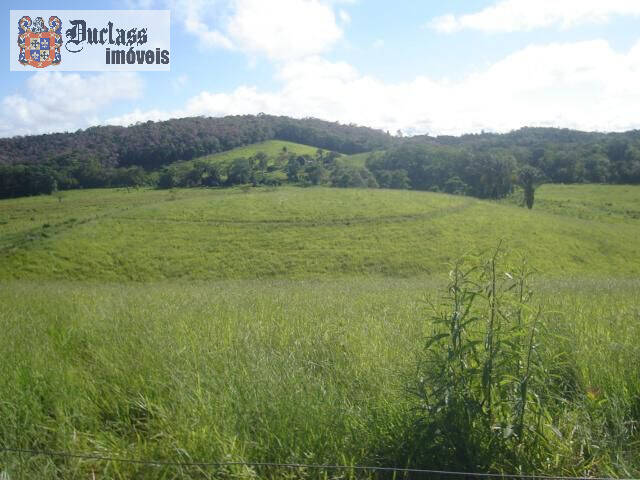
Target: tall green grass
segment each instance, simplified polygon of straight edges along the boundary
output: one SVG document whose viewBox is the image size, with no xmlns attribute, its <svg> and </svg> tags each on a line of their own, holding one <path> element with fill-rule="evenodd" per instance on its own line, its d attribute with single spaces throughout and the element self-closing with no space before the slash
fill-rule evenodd
<svg viewBox="0 0 640 480">
<path fill-rule="evenodd" d="M 0 443 L 17 447 L 89 452 L 137 459 L 265 461 L 439 467 L 405 454 L 421 446 L 412 443 L 416 417 L 415 400 L 408 388 L 417 380 L 415 369 L 432 326 L 429 310 L 422 301 L 427 293 L 437 295 L 445 286 L 423 279 L 348 279 L 333 281 L 237 281 L 200 284 L 119 285 L 34 282 L 15 282 L 3 286 L 0 296 L 0 355 L 3 359 L 3 373 L 0 377 Z M 549 421 L 555 451 L 538 473 L 638 475 L 640 455 L 637 430 L 639 385 L 640 284 L 634 280 L 576 282 L 540 279 L 535 293 L 549 316 L 550 332 L 540 342 L 569 354 L 571 369 L 554 375 L 570 376 L 575 388 L 569 400 L 558 405 Z M 4 454 L 1 467 L 19 478 L 86 478 L 94 471 L 99 478 L 198 478 L 198 471 L 41 456 L 25 458 Z M 238 468 L 239 478 L 251 478 L 252 472 Z"/>
<path fill-rule="evenodd" d="M 0 272 L 0 279 L 69 279 L 101 281 L 154 281 L 168 279 L 201 280 L 264 278 L 318 278 L 360 275 L 404 277 L 445 272 L 449 263 L 468 251 L 490 248 L 500 238 L 529 255 L 531 262 L 548 275 L 595 275 L 632 276 L 640 273 L 640 265 L 634 260 L 640 258 L 640 224 L 635 221 L 612 223 L 559 215 L 541 210 L 526 211 L 518 207 L 435 193 L 405 191 L 285 187 L 274 189 L 251 189 L 246 193 L 239 189 L 155 191 L 88 191 L 67 193 L 61 202 L 52 196 L 0 201 Z"/>
<path fill-rule="evenodd" d="M 640 348 L 639 224 L 629 212 L 640 191 L 621 187 L 544 186 L 532 211 L 509 205 L 425 192 L 312 188 L 176 190 L 102 190 L 65 192 L 62 197 L 38 197 L 0 201 L 0 445 L 27 449 L 88 452 L 114 457 L 176 461 L 257 461 L 389 465 L 424 468 L 455 467 L 542 474 L 640 476 Z M 424 392 L 430 393 L 441 377 L 424 368 L 428 340 L 438 325 L 426 299 L 437 299 L 441 319 L 453 319 L 447 280 L 452 261 L 464 254 L 493 247 L 500 238 L 540 271 L 530 279 L 533 296 L 506 293 L 501 304 L 508 319 L 498 329 L 494 353 L 491 422 L 479 413 L 468 445 L 492 454 L 489 463 L 482 454 L 459 462 L 453 449 L 432 449 L 452 431 L 441 429 L 416 390 L 416 381 L 431 376 Z M 246 467 L 170 467 L 0 452 L 0 477 L 23 478 L 351 478 L 365 473 Z M 473 311 L 478 320 L 468 339 L 484 341 L 492 289 L 480 288 Z M 523 316 L 521 331 L 509 328 L 523 302 L 545 313 L 539 327 Z M 531 351 L 530 368 L 536 375 L 522 395 L 523 378 L 499 363 L 504 360 L 521 375 Z M 473 377 L 448 385 L 475 384 L 471 398 L 482 402 L 485 384 Z M 504 342 L 516 339 L 513 355 L 500 357 Z M 500 432 L 517 432 L 504 443 L 495 438 Z M 526 432 L 532 443 L 512 444 Z M 581 207 L 559 208 L 556 200 Z M 486 287 L 487 275 L 473 281 Z M 496 279 L 504 279 L 504 268 L 496 270 Z M 474 360 L 486 366 L 485 355 Z"/>
<path fill-rule="evenodd" d="M 534 209 L 551 213 L 561 216 L 611 223 L 626 223 L 637 224 L 640 220 L 640 189 L 634 185 L 577 184 L 546 184 L 537 189 Z M 521 191 L 505 201 L 507 203 L 522 204 Z"/>
<path fill-rule="evenodd" d="M 433 303 L 433 331 L 428 337 L 420 360 L 414 389 L 419 419 L 408 438 L 410 457 L 427 464 L 438 464 L 445 468 L 468 471 L 549 472 L 566 471 L 591 475 L 597 471 L 610 475 L 618 469 L 627 475 L 636 463 L 631 457 L 619 458 L 613 466 L 609 455 L 619 455 L 632 445 L 639 446 L 637 402 L 640 398 L 638 382 L 626 376 L 624 385 L 601 387 L 580 370 L 585 365 L 576 359 L 573 326 L 560 321 L 567 308 L 551 309 L 548 301 L 534 299 L 535 293 L 530 284 L 532 273 L 525 260 L 509 265 L 502 250 L 498 248 L 485 259 L 461 260 L 452 269 L 446 295 L 441 303 Z M 625 357 L 631 361 L 637 360 L 638 350 L 629 344 Z"/>
</svg>

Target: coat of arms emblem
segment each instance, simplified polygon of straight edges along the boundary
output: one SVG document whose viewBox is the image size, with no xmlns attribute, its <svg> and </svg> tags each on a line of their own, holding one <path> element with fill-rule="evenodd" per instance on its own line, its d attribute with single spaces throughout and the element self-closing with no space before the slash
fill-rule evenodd
<svg viewBox="0 0 640 480">
<path fill-rule="evenodd" d="M 18 43 L 20 50 L 18 61 L 25 66 L 30 65 L 36 68 L 44 68 L 50 65 L 56 65 L 61 63 L 61 55 L 60 48 L 63 44 L 62 35 L 62 21 L 56 16 L 50 16 L 48 23 L 49 27 L 45 26 L 44 21 L 41 17 L 37 17 L 33 23 L 29 16 L 23 16 L 18 23 L 19 28 Z"/>
</svg>

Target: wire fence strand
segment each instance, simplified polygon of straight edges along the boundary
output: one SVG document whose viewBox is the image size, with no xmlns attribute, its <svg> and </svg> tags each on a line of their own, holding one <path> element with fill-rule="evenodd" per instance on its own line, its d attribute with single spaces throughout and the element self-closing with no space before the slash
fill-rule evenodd
<svg viewBox="0 0 640 480">
<path fill-rule="evenodd" d="M 598 477 L 584 476 L 580 477 L 527 474 L 499 473 L 468 472 L 400 467 L 352 465 L 316 464 L 238 461 L 180 461 L 136 459 L 106 456 L 92 453 L 83 453 L 0 447 L 0 452 L 58 457 L 135 464 L 153 466 L 196 467 L 229 467 L 233 466 L 264 467 L 295 469 L 333 470 L 404 473 L 438 475 L 469 478 L 497 478 L 531 480 L 640 480 L 632 478 Z"/>
</svg>

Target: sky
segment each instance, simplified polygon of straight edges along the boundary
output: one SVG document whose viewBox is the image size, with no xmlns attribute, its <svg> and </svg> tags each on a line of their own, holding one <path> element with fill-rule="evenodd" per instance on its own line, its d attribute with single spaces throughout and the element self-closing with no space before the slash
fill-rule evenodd
<svg viewBox="0 0 640 480">
<path fill-rule="evenodd" d="M 5 0 L 5 21 L 0 23 L 0 37 L 12 42 L 0 50 L 0 62 L 6 69 L 0 77 L 0 137 L 69 131 L 105 124 L 123 125 L 182 117 L 265 113 L 352 123 L 405 134 L 457 135 L 482 131 L 505 132 L 525 126 L 561 127 L 593 131 L 623 131 L 640 127 L 640 0 L 632 0 L 250 0 L 110 0 L 90 2 L 93 9 L 169 9 L 171 13 L 171 72 L 9 72 L 9 61 L 18 27 L 9 25 L 9 9 L 24 9 L 24 0 Z M 28 9 L 87 9 L 87 0 L 30 0 Z"/>
</svg>

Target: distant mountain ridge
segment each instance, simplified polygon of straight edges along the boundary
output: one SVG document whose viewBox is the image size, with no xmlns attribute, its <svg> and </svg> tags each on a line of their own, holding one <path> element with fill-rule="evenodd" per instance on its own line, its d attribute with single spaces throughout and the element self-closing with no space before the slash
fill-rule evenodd
<svg viewBox="0 0 640 480">
<path fill-rule="evenodd" d="M 400 138 L 378 129 L 311 118 L 294 119 L 290 117 L 260 114 L 217 117 L 192 117 L 156 122 L 150 121 L 129 126 L 97 126 L 74 132 L 0 138 L 0 164 L 31 164 L 62 160 L 69 156 L 90 158 L 107 167 L 140 166 L 147 169 L 155 169 L 176 161 L 187 160 L 267 140 L 285 140 L 346 154 L 353 154 L 385 149 L 402 144 L 424 144 L 481 148 L 540 148 L 550 145 L 586 145 L 613 140 L 640 142 L 640 130 L 618 133 L 585 132 L 571 129 L 526 127 L 504 134 L 496 133 L 467 134 L 459 136 L 436 136 L 422 135 Z"/>
<path fill-rule="evenodd" d="M 80 156 L 97 160 L 102 166 L 113 167 L 140 166 L 148 169 L 155 169 L 176 161 L 190 159 L 272 139 L 290 141 L 347 154 L 359 153 L 372 150 L 388 148 L 395 140 L 390 134 L 372 128 L 341 124 L 312 118 L 297 119 L 260 114 L 222 117 L 193 117 L 157 122 L 150 121 L 126 127 L 114 126 L 93 127 L 72 133 L 58 133 L 0 139 L 0 164 L 29 164 L 63 160 L 68 156 Z"/>
<path fill-rule="evenodd" d="M 233 186 L 239 184 L 263 185 L 300 184 L 441 191 L 484 198 L 502 198 L 512 193 L 526 175 L 534 183 L 595 183 L 640 184 L 640 130 L 618 133 L 584 132 L 566 129 L 525 127 L 505 134 L 487 133 L 452 136 L 394 136 L 377 129 L 310 118 L 298 119 L 260 114 L 212 118 L 196 117 L 141 123 L 127 127 L 106 126 L 66 133 L 0 139 L 0 198 L 45 194 L 60 190 L 83 188 L 149 186 L 164 188 Z M 211 158 L 228 152 L 228 162 L 214 162 Z M 298 146 L 289 152 L 286 144 Z M 282 144 L 275 153 L 272 145 Z"/>
</svg>

